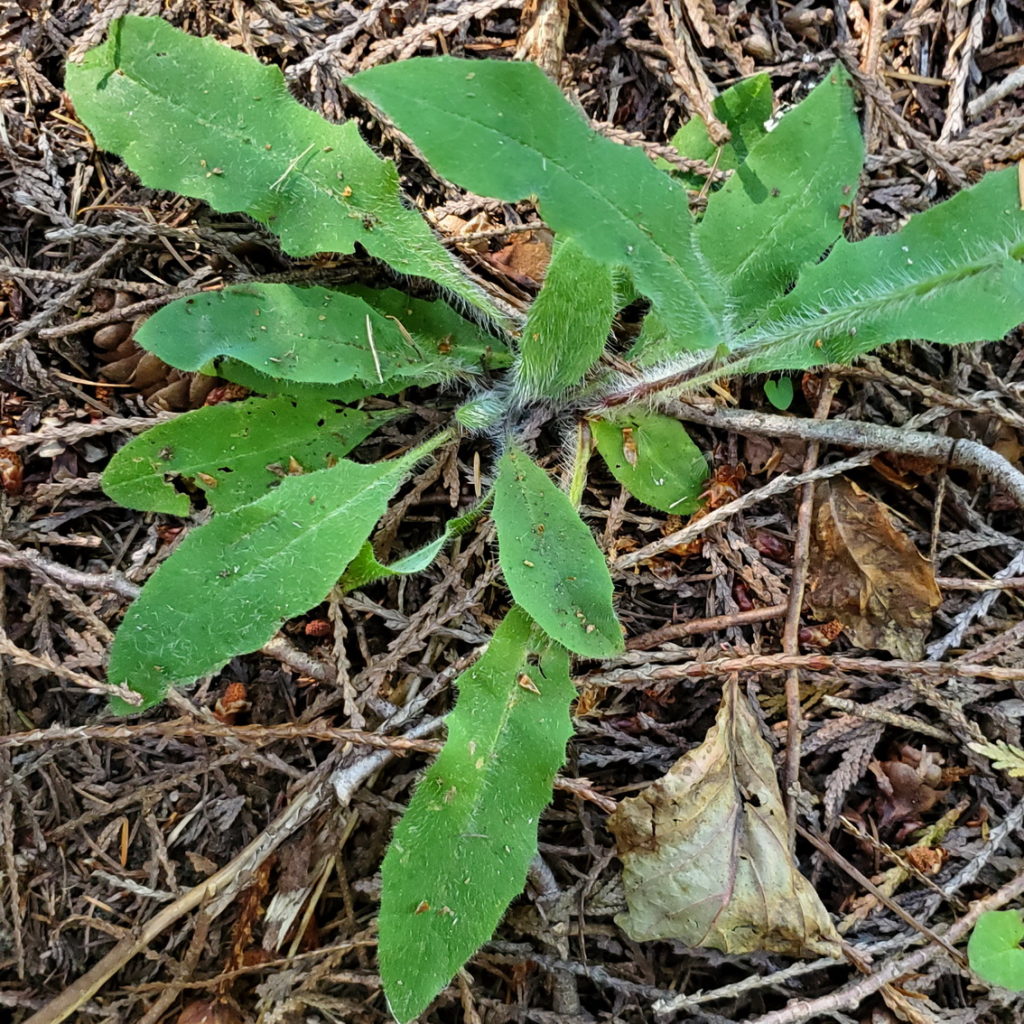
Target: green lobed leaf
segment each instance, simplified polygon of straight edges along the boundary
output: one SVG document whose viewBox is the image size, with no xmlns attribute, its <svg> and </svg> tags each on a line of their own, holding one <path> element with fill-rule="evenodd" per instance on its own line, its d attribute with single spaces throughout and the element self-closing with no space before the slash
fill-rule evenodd
<svg viewBox="0 0 1024 1024">
<path fill-rule="evenodd" d="M 851 243 L 841 238 L 824 261 L 805 270 L 793 290 L 770 308 L 765 324 L 751 333 L 772 352 L 773 369 L 800 369 L 824 363 L 851 361 L 855 356 L 892 341 L 915 337 L 946 344 L 999 339 L 1024 320 L 1024 212 L 1020 208 L 1015 167 L 987 175 L 980 183 L 915 216 L 898 232 Z"/>
<path fill-rule="evenodd" d="M 347 79 L 346 85 L 378 106 L 412 138 L 438 173 L 475 192 L 513 202 L 536 195 L 545 220 L 563 240 L 570 236 L 590 258 L 612 267 L 626 266 L 639 291 L 652 300 L 679 345 L 696 349 L 711 344 L 719 336 L 726 295 L 698 252 L 685 188 L 657 169 L 640 150 L 618 145 L 593 131 L 537 66 L 529 63 L 474 61 L 442 57 L 412 59 L 373 68 Z"/>
<path fill-rule="evenodd" d="M 500 563 L 513 597 L 554 640 L 580 655 L 596 658 L 610 657 L 623 649 L 622 632 L 612 605 L 612 583 L 606 562 L 590 531 L 563 492 L 551 480 L 520 448 L 508 446 L 498 465 L 493 513 L 498 538 Z"/>
<path fill-rule="evenodd" d="M 527 614 L 514 606 L 497 631 L 482 659 L 458 678 L 459 699 L 448 721 L 448 737 L 442 752 L 416 790 L 409 808 L 397 828 L 383 864 L 379 938 L 380 972 L 391 1011 L 402 1024 L 422 1012 L 463 963 L 491 936 L 511 900 L 521 892 L 530 862 L 536 851 L 538 819 L 551 797 L 553 779 L 564 761 L 565 745 L 573 730 L 568 710 L 575 691 L 568 674 L 568 657 L 562 648 L 538 639 Z"/>
<path fill-rule="evenodd" d="M 734 170 L 745 160 L 753 144 L 766 134 L 765 123 L 771 118 L 773 110 L 773 97 L 770 77 L 766 74 L 759 74 L 736 83 L 713 100 L 712 107 L 714 115 L 729 128 L 732 136 L 730 141 L 719 147 L 709 138 L 706 122 L 697 114 L 678 130 L 671 140 L 671 145 L 685 158 L 703 160 L 716 166 L 719 171 Z M 690 188 L 701 189 L 707 182 L 703 176 L 680 173 L 678 177 Z M 673 170 L 672 164 L 659 158 L 657 165 L 665 170 Z"/>
<path fill-rule="evenodd" d="M 355 289 L 342 291 L 277 284 L 248 283 L 182 298 L 163 307 L 143 324 L 136 335 L 138 343 L 171 365 L 183 370 L 201 370 L 219 357 L 232 357 L 271 377 L 301 383 L 336 384 L 356 380 L 376 393 L 462 374 L 476 374 L 508 357 L 500 343 L 458 316 L 442 303 L 411 299 L 394 290 Z M 400 321 L 392 309 L 404 314 Z"/>
<path fill-rule="evenodd" d="M 778 296 L 795 278 L 803 265 L 815 261 L 842 234 L 844 205 L 847 213 L 855 195 L 864 149 L 858 120 L 853 108 L 853 91 L 848 75 L 837 64 L 803 102 L 785 114 L 777 126 L 754 143 L 733 176 L 720 189 L 709 196 L 708 208 L 698 228 L 699 243 L 712 268 L 728 283 L 733 315 L 741 323 Z"/>
<path fill-rule="evenodd" d="M 281 70 L 207 38 L 194 38 L 158 18 L 127 16 L 113 21 L 106 41 L 66 68 L 66 86 L 77 111 L 100 147 L 120 155 L 147 186 L 202 199 L 221 212 L 244 211 L 277 233 L 286 251 L 298 257 L 324 251 L 350 254 L 358 244 L 402 273 L 430 278 L 495 317 L 500 315 L 439 243 L 419 214 L 402 205 L 395 165 L 376 156 L 361 138 L 355 121 L 336 126 L 292 98 Z"/>
<path fill-rule="evenodd" d="M 332 468 L 284 479 L 277 488 L 257 500 L 220 515 L 189 533 L 171 557 L 158 568 L 127 612 L 112 646 L 108 677 L 114 685 L 126 684 L 144 698 L 139 708 L 115 698 L 111 707 L 124 714 L 157 704 L 171 684 L 189 681 L 218 670 L 233 656 L 257 650 L 270 639 L 283 620 L 306 611 L 324 597 L 359 550 L 395 490 L 416 463 L 441 440 L 437 438 L 400 459 L 368 466 L 345 461 Z"/>
<path fill-rule="evenodd" d="M 968 942 L 968 957 L 971 969 L 987 982 L 1018 992 L 1024 991 L 1024 948 L 1020 945 L 1024 939 L 1024 921 L 1017 910 L 1003 911 L 987 911 L 980 916 Z"/>
<path fill-rule="evenodd" d="M 708 472 L 707 460 L 677 419 L 658 413 L 636 412 L 610 420 L 598 419 L 589 421 L 597 448 L 614 476 L 633 496 L 653 507 L 666 512 L 685 515 L 695 512 L 700 505 L 700 497 Z"/>
<path fill-rule="evenodd" d="M 518 387 L 525 399 L 542 397 L 557 398 L 579 383 L 601 356 L 610 332 L 614 310 L 613 277 L 609 267 L 589 257 L 573 239 L 561 240 L 556 238 L 552 256 L 542 288 L 529 309 L 519 345 Z"/>
<path fill-rule="evenodd" d="M 695 367 L 684 387 L 692 390 L 730 374 L 797 370 L 830 363 L 847 363 L 859 355 L 896 340 L 919 339 L 948 344 L 999 339 L 1024 321 L 1024 215 L 1018 197 L 1016 168 L 987 174 L 978 184 L 915 216 L 898 232 L 850 243 L 841 238 L 822 262 L 805 268 L 793 289 L 770 306 L 761 321 L 739 336 L 729 356 L 720 360 L 718 349 L 692 355 Z M 696 362 L 702 354 L 709 360 L 703 368 Z"/>
<path fill-rule="evenodd" d="M 396 414 L 392 412 L 368 412 L 344 408 L 325 400 L 301 401 L 288 397 L 256 398 L 198 409 L 151 428 L 116 452 L 102 475 L 104 493 L 127 508 L 185 516 L 190 510 L 189 496 L 176 488 L 173 480 L 184 480 L 201 488 L 211 509 L 223 512 L 261 497 L 298 464 L 305 471 L 327 468 Z"/>
</svg>

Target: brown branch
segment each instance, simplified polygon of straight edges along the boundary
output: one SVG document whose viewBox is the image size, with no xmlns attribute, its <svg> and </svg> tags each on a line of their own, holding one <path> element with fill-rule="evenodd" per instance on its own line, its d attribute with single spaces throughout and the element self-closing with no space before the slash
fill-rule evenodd
<svg viewBox="0 0 1024 1024">
<path fill-rule="evenodd" d="M 880 450 L 932 459 L 954 468 L 971 470 L 986 476 L 1008 493 L 1024 509 L 1024 474 L 1003 457 L 979 442 L 870 423 L 844 420 L 818 421 L 738 409 L 717 409 L 711 413 L 683 402 L 673 402 L 670 410 L 681 419 L 713 428 L 760 436 L 795 438 L 867 450 Z"/>
<path fill-rule="evenodd" d="M 782 654 L 754 655 L 658 666 L 628 667 L 595 673 L 585 677 L 587 683 L 594 685 L 616 685 L 676 680 L 686 678 L 714 678 L 734 672 L 778 672 L 793 668 L 825 673 L 846 672 L 887 675 L 919 675 L 931 678 L 969 677 L 1014 682 L 1024 680 L 1024 668 L 1010 668 L 988 665 L 956 662 L 889 660 L 820 654 Z"/>
<path fill-rule="evenodd" d="M 785 614 L 787 605 L 779 604 L 730 614 L 726 614 L 670 624 L 650 632 L 629 639 L 626 644 L 627 650 L 634 651 L 645 651 L 681 637 L 720 631 L 732 627 L 770 621 Z"/>
</svg>

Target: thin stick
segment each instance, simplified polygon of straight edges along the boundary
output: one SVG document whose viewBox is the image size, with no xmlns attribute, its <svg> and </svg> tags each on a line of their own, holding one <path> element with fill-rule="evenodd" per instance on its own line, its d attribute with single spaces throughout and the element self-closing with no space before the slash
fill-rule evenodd
<svg viewBox="0 0 1024 1024">
<path fill-rule="evenodd" d="M 851 700 L 827 694 L 823 694 L 821 699 L 826 706 L 835 710 L 867 720 L 881 722 L 897 728 L 929 736 L 944 742 L 956 742 L 956 737 L 949 732 L 912 716 L 874 707 Z"/>
<path fill-rule="evenodd" d="M 783 653 L 792 655 L 799 654 L 799 635 L 804 594 L 807 580 L 815 484 L 807 481 L 802 487 L 797 516 L 788 606 L 782 638 Z M 790 853 L 795 849 L 798 786 L 803 724 L 800 690 L 800 675 L 798 667 L 788 669 L 785 682 L 786 724 L 786 751 L 783 782 L 783 791 L 787 821 L 787 836 Z M 830 378 L 824 382 L 815 410 L 815 421 L 825 421 L 837 386 Z M 820 443 L 813 439 L 808 445 L 803 467 L 804 475 L 810 475 L 817 467 Z"/>
<path fill-rule="evenodd" d="M 797 824 L 796 828 L 800 835 L 894 914 L 917 931 L 929 941 L 942 946 L 959 966 L 966 967 L 966 959 L 945 940 L 921 923 L 887 895 L 825 840 Z"/>
<path fill-rule="evenodd" d="M 870 423 L 841 420 L 816 421 L 736 409 L 718 409 L 711 413 L 682 402 L 673 402 L 670 410 L 681 419 L 711 427 L 760 436 L 796 438 L 868 450 L 881 450 L 933 459 L 951 467 L 972 470 L 984 475 L 1011 495 L 1020 506 L 1024 508 L 1024 474 L 1000 455 L 978 442 Z"/>
<path fill-rule="evenodd" d="M 442 744 L 433 740 L 410 739 L 404 736 L 390 736 L 353 729 L 332 727 L 324 718 L 305 723 L 289 722 L 271 726 L 257 725 L 226 725 L 182 717 L 166 721 L 103 725 L 59 726 L 0 735 L 0 748 L 79 741 L 130 742 L 150 737 L 175 737 L 179 739 L 202 737 L 231 739 L 260 745 L 272 742 L 301 739 L 330 741 L 387 750 L 399 754 L 409 751 L 437 753 Z"/>
<path fill-rule="evenodd" d="M 673 623 L 650 632 L 628 639 L 626 646 L 629 651 L 644 651 L 681 637 L 720 631 L 726 628 L 770 621 L 781 617 L 786 613 L 787 605 L 779 604 L 747 611 L 689 620 L 681 623 Z"/>
<path fill-rule="evenodd" d="M 779 672 L 794 667 L 813 672 L 853 672 L 865 674 L 896 675 L 916 674 L 932 678 L 965 677 L 982 678 L 1000 681 L 1024 681 L 1024 669 L 956 662 L 889 660 L 818 654 L 770 654 L 727 658 L 670 665 L 633 667 L 614 669 L 585 676 L 586 682 L 595 685 L 616 685 L 676 680 L 686 678 L 714 678 L 734 672 Z"/>
<path fill-rule="evenodd" d="M 696 521 L 635 551 L 620 555 L 613 563 L 613 569 L 620 570 L 641 564 L 677 546 L 687 544 L 714 526 L 729 519 L 734 515 L 769 498 L 793 490 L 805 483 L 830 477 L 868 464 L 873 456 L 869 454 L 862 454 L 833 464 L 818 468 L 809 474 L 803 473 L 794 476 L 783 474 L 765 485 L 715 509 Z"/>
</svg>

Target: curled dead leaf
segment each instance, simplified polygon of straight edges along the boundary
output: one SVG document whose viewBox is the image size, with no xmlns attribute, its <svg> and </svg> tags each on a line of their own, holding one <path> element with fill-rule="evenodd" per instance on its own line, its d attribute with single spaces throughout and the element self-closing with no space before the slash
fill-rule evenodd
<svg viewBox="0 0 1024 1024">
<path fill-rule="evenodd" d="M 809 882 L 798 871 L 788 850 L 785 813 L 769 747 L 759 731 L 758 723 L 734 679 L 727 682 L 720 711 L 704 742 L 679 760 L 666 775 L 636 797 L 622 801 L 609 821 L 623 864 L 623 884 L 628 910 L 615 920 L 634 940 L 677 939 L 691 946 L 705 946 L 733 954 L 764 950 L 792 956 L 839 956 L 841 943 L 829 916 Z"/>
<path fill-rule="evenodd" d="M 878 784 L 879 796 L 874 802 L 879 819 L 879 828 L 885 831 L 901 825 L 899 836 L 906 835 L 922 825 L 921 816 L 931 810 L 946 792 L 937 789 L 943 781 L 940 757 L 932 752 L 903 746 L 895 759 L 871 761 L 868 766 Z"/>
<path fill-rule="evenodd" d="M 925 640 L 930 630 L 933 612 L 942 604 L 931 563 L 918 552 L 909 538 L 898 529 L 887 507 L 846 479 L 821 483 L 817 491 L 807 599 L 816 618 L 838 620 L 853 643 L 863 649 L 883 649 L 900 658 L 916 661 L 923 656 Z"/>
</svg>

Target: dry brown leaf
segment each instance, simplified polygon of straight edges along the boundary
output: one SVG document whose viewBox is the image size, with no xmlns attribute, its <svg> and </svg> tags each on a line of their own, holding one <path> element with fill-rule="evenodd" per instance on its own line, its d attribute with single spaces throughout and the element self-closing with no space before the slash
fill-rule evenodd
<svg viewBox="0 0 1024 1024">
<path fill-rule="evenodd" d="M 840 620 L 853 644 L 863 649 L 881 649 L 908 660 L 919 660 L 924 654 L 924 643 L 931 626 L 932 615 L 942 602 L 932 566 L 896 526 L 886 506 L 849 481 L 840 479 L 820 484 L 817 494 L 809 574 L 808 602 L 816 618 Z"/>
<path fill-rule="evenodd" d="M 553 235 L 544 228 L 513 235 L 507 245 L 495 253 L 489 254 L 488 259 L 514 278 L 526 278 L 525 284 L 532 285 L 539 284 L 543 282 L 550 261 Z"/>
<path fill-rule="evenodd" d="M 616 837 L 628 910 L 615 920 L 635 941 L 675 938 L 691 946 L 705 946 L 733 954 L 762 950 L 794 956 L 840 956 L 839 936 L 811 884 L 800 875 L 788 851 L 785 813 L 769 747 L 759 731 L 758 723 L 734 680 L 727 682 L 717 720 L 703 743 L 680 759 L 667 774 L 636 797 L 622 801 L 607 823 Z"/>
</svg>

